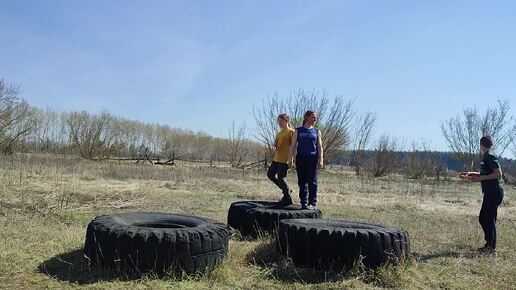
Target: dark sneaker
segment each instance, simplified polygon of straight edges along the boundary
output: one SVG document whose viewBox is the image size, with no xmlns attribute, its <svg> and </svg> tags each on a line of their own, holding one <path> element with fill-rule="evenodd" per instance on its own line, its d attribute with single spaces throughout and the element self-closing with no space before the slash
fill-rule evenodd
<svg viewBox="0 0 516 290">
<path fill-rule="evenodd" d="M 285 206 L 291 205 L 293 202 L 291 197 L 289 196 L 284 196 L 284 197 L 280 199 L 278 203 Z"/>
<path fill-rule="evenodd" d="M 310 204 L 306 207 L 311 210 L 316 210 L 317 209 L 316 205 Z"/>
<path fill-rule="evenodd" d="M 483 247 L 478 249 L 479 252 L 483 254 L 496 254 L 496 252 L 495 248 L 494 248 L 490 246 L 485 246 Z"/>
<path fill-rule="evenodd" d="M 309 208 L 308 207 L 306 204 L 301 204 L 301 210 L 305 210 Z"/>
</svg>

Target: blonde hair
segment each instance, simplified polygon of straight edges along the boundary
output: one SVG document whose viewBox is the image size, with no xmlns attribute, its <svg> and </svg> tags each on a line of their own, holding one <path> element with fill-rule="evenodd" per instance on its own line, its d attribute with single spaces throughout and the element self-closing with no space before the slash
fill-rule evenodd
<svg viewBox="0 0 516 290">
<path fill-rule="evenodd" d="M 291 128 L 290 127 L 290 117 L 287 115 L 289 114 L 283 113 L 279 115 L 278 118 L 283 120 L 287 122 L 287 127 Z"/>
</svg>

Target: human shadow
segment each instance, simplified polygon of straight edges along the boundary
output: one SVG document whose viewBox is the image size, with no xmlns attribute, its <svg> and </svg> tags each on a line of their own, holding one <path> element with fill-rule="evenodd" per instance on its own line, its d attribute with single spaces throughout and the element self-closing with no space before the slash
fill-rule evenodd
<svg viewBox="0 0 516 290">
<path fill-rule="evenodd" d="M 470 248 L 463 248 L 465 249 L 451 250 L 447 250 L 438 252 L 421 254 L 423 253 L 413 253 L 412 257 L 413 256 L 417 262 L 428 262 L 432 260 L 443 258 L 467 258 L 469 259 L 477 257 L 480 255 L 476 249 Z"/>
<path fill-rule="evenodd" d="M 76 249 L 53 257 L 39 264 L 38 271 L 60 281 L 64 281 L 81 285 L 92 284 L 103 281 L 112 281 L 114 280 L 123 281 L 138 280 L 143 274 L 135 272 L 127 272 L 115 271 L 99 267 L 91 267 L 83 253 L 82 249 Z"/>
<path fill-rule="evenodd" d="M 277 252 L 275 242 L 271 239 L 264 242 L 259 245 L 244 258 L 247 264 L 260 267 L 264 269 L 266 273 L 276 279 L 284 282 L 291 283 L 300 282 L 306 284 L 315 284 L 327 282 L 337 282 L 346 279 L 359 277 L 363 282 L 381 285 L 383 283 L 377 275 L 378 268 L 369 268 L 359 263 L 352 266 L 332 265 L 323 268 L 314 266 L 302 266 L 294 265 L 292 260 L 281 255 Z M 469 259 L 481 256 L 475 248 L 462 248 L 454 250 L 448 250 L 431 253 L 414 253 L 409 257 L 397 265 L 390 264 L 384 265 L 380 268 L 396 271 L 396 267 L 406 268 L 416 263 L 426 263 L 439 258 L 465 258 Z"/>
<path fill-rule="evenodd" d="M 305 266 L 295 265 L 291 259 L 278 253 L 275 242 L 272 239 L 260 244 L 245 257 L 245 261 L 248 265 L 263 268 L 268 275 L 277 280 L 287 283 L 293 283 L 314 284 L 338 282 L 347 279 L 359 277 L 363 282 L 374 284 L 378 282 L 374 277 L 376 273 L 374 268 L 366 268 L 363 264 L 359 263 L 352 266 L 346 266 L 340 263 L 331 265 L 317 266 Z"/>
</svg>

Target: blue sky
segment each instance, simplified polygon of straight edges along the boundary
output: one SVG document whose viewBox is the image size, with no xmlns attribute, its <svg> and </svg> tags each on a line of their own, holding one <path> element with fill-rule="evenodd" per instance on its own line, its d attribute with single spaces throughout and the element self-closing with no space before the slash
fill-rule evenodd
<svg viewBox="0 0 516 290">
<path fill-rule="evenodd" d="M 98 111 L 106 109 L 115 114 L 148 122 L 157 122 L 223 136 L 231 119 L 246 121 L 250 126 L 254 125 L 250 112 L 268 94 L 277 93 L 282 97 L 299 88 L 325 90 L 331 94 L 355 98 L 358 109 L 375 111 L 378 116 L 377 134 L 386 133 L 410 140 L 424 138 L 436 149 L 446 149 L 439 125 L 444 118 L 458 114 L 465 105 L 482 108 L 500 98 L 508 99 L 516 107 L 516 1 L 200 1 L 63 1 L 16 1 L 0 0 L 0 77 L 21 84 L 24 98 L 34 105 L 62 110 L 79 110 Z"/>
</svg>

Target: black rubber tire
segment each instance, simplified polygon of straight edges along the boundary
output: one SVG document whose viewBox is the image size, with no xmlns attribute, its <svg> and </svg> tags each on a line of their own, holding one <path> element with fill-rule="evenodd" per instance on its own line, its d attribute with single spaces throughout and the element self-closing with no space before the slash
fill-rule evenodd
<svg viewBox="0 0 516 290">
<path fill-rule="evenodd" d="M 228 225 L 236 230 L 240 231 L 241 235 L 245 237 L 251 237 L 255 238 L 260 234 L 272 234 L 276 232 L 278 226 L 279 220 L 300 218 L 317 219 L 322 217 L 322 213 L 319 209 L 311 210 L 302 210 L 299 205 L 293 205 L 285 206 L 281 205 L 276 202 L 264 201 L 239 201 L 231 204 L 228 213 Z"/>
<path fill-rule="evenodd" d="M 153 271 L 157 273 L 176 273 L 183 271 L 189 274 L 202 272 L 219 264 L 228 253 L 228 245 L 229 231 L 226 225 L 207 218 L 165 213 L 123 213 L 111 215 L 98 216 L 89 223 L 87 230 L 84 252 L 92 265 L 100 265 L 114 268 L 133 269 L 139 271 Z"/>
<path fill-rule="evenodd" d="M 279 225 L 279 231 L 277 237 L 277 247 L 280 253 L 291 258 L 295 264 L 302 265 L 318 266 L 324 268 L 332 268 L 336 266 L 351 266 L 362 257 L 364 265 L 368 267 L 376 267 L 388 262 L 396 264 L 410 254 L 410 241 L 408 232 L 404 230 L 380 225 L 348 221 L 331 220 L 321 219 L 317 220 L 311 219 L 295 219 L 293 220 L 282 220 Z"/>
</svg>

